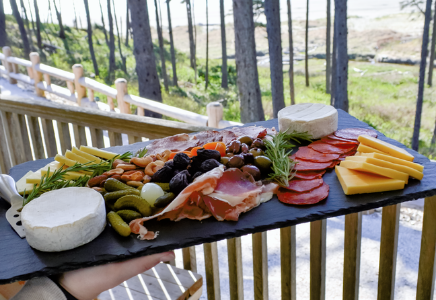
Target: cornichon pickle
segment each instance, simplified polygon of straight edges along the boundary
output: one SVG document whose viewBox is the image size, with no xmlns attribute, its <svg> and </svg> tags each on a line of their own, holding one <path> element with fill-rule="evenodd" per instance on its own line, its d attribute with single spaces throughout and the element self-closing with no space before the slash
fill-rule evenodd
<svg viewBox="0 0 436 300">
<path fill-rule="evenodd" d="M 120 181 L 113 178 L 108 178 L 104 184 L 104 187 L 107 192 L 112 192 L 122 190 L 130 189 L 134 189 L 134 188 L 125 184 Z"/>
<path fill-rule="evenodd" d="M 125 222 L 123 220 L 118 214 L 113 211 L 112 211 L 107 214 L 107 217 L 109 222 L 116 232 L 122 236 L 126 237 L 130 235 L 131 231 L 129 225 Z"/>
<path fill-rule="evenodd" d="M 154 206 L 158 208 L 162 208 L 168 205 L 169 204 L 174 200 L 176 196 L 174 193 L 170 192 L 171 193 L 167 193 L 162 196 L 158 197 L 155 201 Z"/>
<path fill-rule="evenodd" d="M 143 217 L 147 217 L 151 215 L 152 213 L 151 207 L 147 201 L 139 196 L 133 195 L 127 195 L 118 199 L 115 203 L 114 207 L 116 211 L 121 210 L 128 209 L 132 209 L 138 211 Z"/>
<path fill-rule="evenodd" d="M 123 196 L 130 195 L 135 195 L 139 196 L 140 194 L 140 190 L 134 189 L 125 189 L 127 190 L 122 190 L 106 193 L 104 196 L 106 203 L 110 204 L 114 204 L 116 201 L 117 200 Z"/>
<path fill-rule="evenodd" d="M 120 210 L 116 212 L 125 222 L 130 223 L 131 221 L 142 217 L 142 215 L 138 212 L 131 210 Z"/>
<path fill-rule="evenodd" d="M 160 186 L 164 192 L 169 192 L 170 190 L 169 183 L 165 183 L 153 182 L 156 184 Z"/>
</svg>

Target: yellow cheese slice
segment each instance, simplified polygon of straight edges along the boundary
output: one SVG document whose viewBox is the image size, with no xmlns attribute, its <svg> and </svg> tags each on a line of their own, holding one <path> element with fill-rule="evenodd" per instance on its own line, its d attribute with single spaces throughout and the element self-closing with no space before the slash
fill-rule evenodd
<svg viewBox="0 0 436 300">
<path fill-rule="evenodd" d="M 340 166 L 336 166 L 335 171 L 345 194 L 348 195 L 368 193 L 381 192 L 404 189 L 405 182 L 401 180 L 389 178 L 372 174 L 351 170 Z"/>
<path fill-rule="evenodd" d="M 388 155 L 381 154 L 377 153 L 361 153 L 362 156 L 365 156 L 383 160 L 402 165 L 412 168 L 420 172 L 423 172 L 424 168 L 422 165 L 405 160 Z"/>
<path fill-rule="evenodd" d="M 67 150 L 65 154 L 65 157 L 71 160 L 76 161 L 82 164 L 90 163 L 90 160 L 74 153 L 69 150 Z M 93 161 L 92 163 L 94 163 Z"/>
<path fill-rule="evenodd" d="M 396 164 L 388 161 L 382 160 L 375 158 L 363 156 L 359 156 L 355 157 L 354 156 L 350 156 L 345 159 L 346 160 L 352 160 L 356 161 L 365 162 L 379 166 L 396 170 L 402 172 L 406 173 L 410 176 L 417 179 L 422 180 L 424 174 L 414 169 L 407 166 Z"/>
<path fill-rule="evenodd" d="M 363 153 L 378 153 L 387 155 L 390 155 L 386 153 L 376 149 L 368 146 L 361 143 L 358 147 L 357 150 L 360 154 Z"/>
<path fill-rule="evenodd" d="M 80 177 L 82 177 L 88 175 L 80 172 L 69 171 L 71 172 L 67 172 L 63 177 L 63 179 L 68 180 L 76 180 Z M 47 174 L 48 170 L 41 170 L 41 174 L 42 176 L 46 174 Z M 50 168 L 50 175 L 52 175 L 55 170 L 52 171 Z"/>
<path fill-rule="evenodd" d="M 77 163 L 81 163 L 80 162 L 70 159 L 67 158 L 61 155 L 57 154 L 55 157 L 55 159 L 56 161 L 69 167 L 72 166 L 73 166 Z M 92 172 L 85 171 L 81 171 L 79 172 L 88 175 L 92 175 Z"/>
<path fill-rule="evenodd" d="M 73 147 L 72 150 L 73 153 L 80 156 L 85 158 L 95 163 L 101 163 L 102 161 L 101 159 L 95 156 L 82 151 L 75 147 Z"/>
<path fill-rule="evenodd" d="M 51 171 L 56 170 L 62 167 L 63 163 L 61 163 L 57 161 L 53 161 L 42 168 L 39 170 L 47 170 L 49 167 Z M 65 165 L 64 167 L 66 167 Z"/>
<path fill-rule="evenodd" d="M 19 180 L 16 182 L 16 186 L 17 190 L 20 195 L 24 195 L 24 191 L 27 193 L 25 194 L 30 194 L 34 187 L 34 184 L 26 183 L 26 179 L 31 176 L 34 172 L 33 171 L 29 171 Z"/>
<path fill-rule="evenodd" d="M 388 143 L 379 139 L 366 135 L 361 135 L 357 138 L 359 142 L 376 149 L 383 152 L 387 153 L 392 156 L 409 161 L 413 161 L 414 160 L 414 156 L 409 153 L 405 150 L 401 148 Z"/>
<path fill-rule="evenodd" d="M 118 155 L 118 154 L 107 151 L 92 147 L 82 145 L 81 147 L 80 145 L 80 150 L 89 154 L 103 158 L 108 160 Z"/>
<path fill-rule="evenodd" d="M 402 172 L 396 170 L 378 166 L 365 162 L 353 161 L 349 160 L 345 160 L 340 163 L 340 166 L 346 168 L 350 169 L 364 172 L 371 173 L 387 177 L 389 178 L 403 180 L 406 184 L 408 181 L 409 174 Z"/>
<path fill-rule="evenodd" d="M 37 170 L 39 171 L 36 171 L 32 174 L 26 178 L 26 183 L 29 184 L 39 184 L 41 180 L 41 170 Z"/>
</svg>

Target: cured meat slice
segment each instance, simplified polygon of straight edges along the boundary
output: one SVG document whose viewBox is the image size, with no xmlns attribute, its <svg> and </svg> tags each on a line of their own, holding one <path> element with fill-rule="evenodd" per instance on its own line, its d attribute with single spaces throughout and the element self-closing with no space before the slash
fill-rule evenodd
<svg viewBox="0 0 436 300">
<path fill-rule="evenodd" d="M 322 175 L 327 171 L 323 170 L 321 171 L 299 171 L 294 174 L 294 178 L 299 179 L 304 179 L 309 180 L 311 179 L 322 178 Z"/>
<path fill-rule="evenodd" d="M 147 154 L 148 155 L 161 153 L 166 150 L 171 150 L 171 152 L 177 152 L 186 150 L 194 147 L 198 145 L 198 140 L 193 138 L 187 134 L 180 134 L 172 136 L 155 140 L 150 144 L 146 147 L 148 151 Z"/>
<path fill-rule="evenodd" d="M 315 189 L 308 192 L 303 193 L 293 192 L 283 188 L 280 188 L 277 195 L 279 200 L 284 203 L 288 204 L 299 205 L 303 205 L 314 204 L 319 202 L 328 197 L 329 191 L 329 187 L 325 182 L 321 186 Z"/>
<path fill-rule="evenodd" d="M 335 145 L 356 145 L 360 143 L 357 141 L 348 140 L 338 139 L 332 139 L 328 137 L 324 137 L 319 141 L 321 141 L 328 144 Z"/>
<path fill-rule="evenodd" d="M 342 138 L 335 136 L 337 135 L 331 134 L 325 137 L 325 138 L 341 141 L 349 142 L 350 143 L 355 143 L 357 144 L 360 143 L 356 140 Z"/>
<path fill-rule="evenodd" d="M 288 182 L 288 186 L 283 188 L 296 192 L 307 192 L 319 187 L 323 184 L 323 179 L 319 178 L 320 179 L 304 180 L 294 179 Z"/>
<path fill-rule="evenodd" d="M 317 171 L 325 170 L 330 167 L 331 163 L 332 162 L 319 163 L 301 160 L 298 160 L 298 163 L 294 166 L 294 170 L 299 171 Z"/>
<path fill-rule="evenodd" d="M 224 141 L 224 142 L 229 141 L 236 139 L 236 137 L 235 133 L 229 130 L 215 131 L 209 130 L 211 131 L 205 131 L 195 134 L 195 138 L 197 141 L 199 146 L 212 142 L 217 142 L 225 140 Z"/>
<path fill-rule="evenodd" d="M 330 154 L 334 153 L 335 154 L 341 154 L 346 153 L 356 148 L 356 145 L 348 145 L 350 146 L 344 145 L 333 145 L 325 143 L 321 141 L 316 141 L 307 146 L 312 149 L 321 153 Z"/>
<path fill-rule="evenodd" d="M 340 138 L 355 140 L 357 140 L 358 136 L 361 135 L 368 135 L 372 137 L 377 138 L 377 133 L 376 131 L 371 129 L 357 128 L 348 128 L 344 129 L 338 130 L 333 134 L 336 136 Z"/>
<path fill-rule="evenodd" d="M 231 129 L 235 134 L 237 137 L 242 136 L 249 136 L 253 138 L 262 138 L 266 136 L 267 134 L 267 129 L 261 126 L 249 126 L 247 127 L 234 127 Z"/>
<path fill-rule="evenodd" d="M 353 156 L 355 155 L 357 151 L 356 150 L 352 150 L 352 151 L 339 155 L 341 156 L 337 159 L 340 161 L 346 160 L 344 159 L 349 156 Z"/>
<path fill-rule="evenodd" d="M 335 153 L 327 154 L 321 153 L 314 150 L 308 147 L 300 147 L 298 151 L 296 152 L 295 157 L 298 159 L 302 159 L 307 161 L 318 162 L 330 162 L 339 158 L 340 154 L 333 154 Z"/>
</svg>

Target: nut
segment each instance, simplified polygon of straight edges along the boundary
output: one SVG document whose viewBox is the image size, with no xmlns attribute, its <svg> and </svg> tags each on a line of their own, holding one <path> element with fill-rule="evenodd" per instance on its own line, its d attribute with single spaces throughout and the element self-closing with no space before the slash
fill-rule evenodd
<svg viewBox="0 0 436 300">
<path fill-rule="evenodd" d="M 122 175 L 124 172 L 124 170 L 120 168 L 116 168 L 114 169 L 113 169 L 104 173 L 102 174 L 104 175 L 108 175 L 106 176 L 110 177 L 114 175 Z"/>
<path fill-rule="evenodd" d="M 100 185 L 102 181 L 106 180 L 109 177 L 105 175 L 100 175 L 95 177 L 94 177 L 89 180 L 88 182 L 88 186 L 91 187 L 91 188 L 95 186 L 99 186 Z"/>
<path fill-rule="evenodd" d="M 143 182 L 144 184 L 150 182 L 151 181 L 151 177 L 149 175 L 145 175 L 143 178 Z"/>
<path fill-rule="evenodd" d="M 117 168 L 120 168 L 124 170 L 125 171 L 134 170 L 136 169 L 136 165 L 132 164 L 122 163 L 124 164 L 119 164 L 118 163 Z"/>
<path fill-rule="evenodd" d="M 145 174 L 151 176 L 164 166 L 165 163 L 162 161 L 158 161 L 160 160 L 153 162 L 148 165 L 147 166 L 145 169 Z"/>
<path fill-rule="evenodd" d="M 126 172 L 121 176 L 121 180 L 124 181 L 142 181 L 144 176 L 144 174 L 143 172 L 139 170 L 137 170 L 133 171 Z"/>
<path fill-rule="evenodd" d="M 92 187 L 92 189 L 96 190 L 96 191 L 101 193 L 102 191 L 103 193 L 104 189 L 100 187 Z"/>
<path fill-rule="evenodd" d="M 112 165 L 112 168 L 118 168 L 116 167 L 120 164 L 125 164 L 125 162 L 123 160 L 119 159 L 115 159 Z"/>
<path fill-rule="evenodd" d="M 147 156 L 145 157 L 140 158 L 136 157 L 133 157 L 130 161 L 131 164 L 135 164 L 137 166 L 144 168 L 150 163 L 153 162 L 153 158 L 151 156 Z"/>
<path fill-rule="evenodd" d="M 117 180 L 121 180 L 121 175 L 116 174 L 116 175 L 111 176 L 110 178 L 116 179 Z"/>
<path fill-rule="evenodd" d="M 138 181 L 127 181 L 126 184 L 130 186 L 139 187 L 144 185 L 142 182 Z"/>
<path fill-rule="evenodd" d="M 156 159 L 159 160 L 163 161 L 164 162 L 168 161 L 168 160 L 170 156 L 171 152 L 170 150 L 166 150 L 159 154 L 156 154 Z"/>
</svg>

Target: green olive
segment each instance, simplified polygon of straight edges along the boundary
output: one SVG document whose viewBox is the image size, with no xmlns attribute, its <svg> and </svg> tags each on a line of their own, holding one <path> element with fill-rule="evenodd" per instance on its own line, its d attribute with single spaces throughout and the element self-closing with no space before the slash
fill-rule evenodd
<svg viewBox="0 0 436 300">
<path fill-rule="evenodd" d="M 257 156 L 254 158 L 254 162 L 255 166 L 259 168 L 261 172 L 269 172 L 270 168 L 271 168 L 272 162 L 270 159 L 265 156 Z"/>
<path fill-rule="evenodd" d="M 221 164 L 226 165 L 228 162 L 230 158 L 225 156 L 220 158 L 222 159 L 220 160 Z"/>
<path fill-rule="evenodd" d="M 264 151 L 258 148 L 252 148 L 254 149 L 250 149 L 249 152 L 249 153 L 253 154 L 254 157 L 259 156 L 260 156 L 264 155 Z"/>
<path fill-rule="evenodd" d="M 238 139 L 242 145 L 242 143 L 244 143 L 248 145 L 249 147 L 252 144 L 253 140 L 251 137 L 247 136 L 242 136 L 238 138 Z"/>
</svg>

